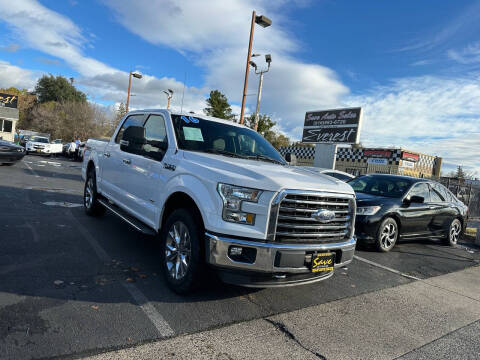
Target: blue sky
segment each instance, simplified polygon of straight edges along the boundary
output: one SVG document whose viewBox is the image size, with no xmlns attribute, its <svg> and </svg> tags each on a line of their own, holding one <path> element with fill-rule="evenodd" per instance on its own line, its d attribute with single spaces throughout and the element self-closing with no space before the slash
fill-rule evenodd
<svg viewBox="0 0 480 360">
<path fill-rule="evenodd" d="M 114 105 L 125 100 L 129 71 L 134 69 L 144 73 L 144 79 L 133 81 L 132 107 L 165 107 L 166 98 L 162 91 L 168 88 L 174 89 L 173 107 L 179 109 L 182 101 L 183 81 L 187 78 L 183 109 L 201 111 L 209 90 L 218 89 L 226 94 L 233 106 L 234 112 L 238 112 L 241 98 L 250 16 L 253 9 L 272 18 L 274 25 L 265 29 L 256 26 L 254 52 L 273 54 L 272 67 L 265 80 L 261 111 L 269 114 L 278 122 L 278 129 L 293 138 L 300 138 L 305 111 L 344 106 L 363 106 L 364 124 L 360 141 L 367 146 L 399 146 L 444 157 L 444 169 L 449 170 L 459 164 L 480 174 L 480 24 L 480 1 L 449 1 L 427 0 L 377 1 L 239 0 L 198 1 L 146 0 L 0 0 L 0 87 L 12 86 L 33 88 L 37 78 L 46 72 L 74 78 L 77 85 L 88 94 L 90 100 L 105 105 Z M 254 110 L 258 78 L 251 72 L 247 112 Z"/>
</svg>

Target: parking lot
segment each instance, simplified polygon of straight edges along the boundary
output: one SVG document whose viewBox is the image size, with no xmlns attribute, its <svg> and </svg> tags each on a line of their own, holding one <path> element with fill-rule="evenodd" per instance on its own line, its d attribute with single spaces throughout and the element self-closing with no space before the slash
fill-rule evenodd
<svg viewBox="0 0 480 360">
<path fill-rule="evenodd" d="M 103 352 L 185 334 L 191 334 L 232 324 L 289 312 L 342 299 L 353 298 L 365 294 L 469 268 L 480 263 L 480 251 L 461 244 L 453 249 L 435 241 L 405 242 L 398 244 L 392 252 L 383 254 L 366 249 L 358 250 L 355 258 L 348 268 L 337 271 L 331 279 L 315 284 L 293 287 L 270 289 L 249 289 L 224 285 L 214 278 L 199 292 L 192 296 L 182 297 L 171 292 L 164 284 L 157 259 L 159 248 L 155 238 L 141 235 L 110 213 L 99 219 L 87 217 L 82 208 L 83 184 L 80 173 L 81 164 L 61 158 L 53 159 L 36 156 L 28 156 L 14 166 L 0 166 L 0 358 L 15 359 L 60 356 L 78 356 Z"/>
</svg>

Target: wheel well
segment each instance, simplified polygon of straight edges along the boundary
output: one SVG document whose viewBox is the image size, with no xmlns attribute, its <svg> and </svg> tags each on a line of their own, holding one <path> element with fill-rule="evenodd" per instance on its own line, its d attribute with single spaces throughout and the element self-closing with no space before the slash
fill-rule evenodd
<svg viewBox="0 0 480 360">
<path fill-rule="evenodd" d="M 87 164 L 87 169 L 86 173 L 88 174 L 92 169 L 95 169 L 95 166 L 93 161 L 89 161 L 88 166 Z"/>
<path fill-rule="evenodd" d="M 399 237 L 401 233 L 402 225 L 400 219 L 396 214 L 386 214 L 382 220 L 382 221 L 389 217 L 393 219 L 394 219 L 397 224 L 398 230 L 398 235 Z"/>
<path fill-rule="evenodd" d="M 191 210 L 195 215 L 194 220 L 198 222 L 202 229 L 204 228 L 204 224 L 202 216 L 200 211 L 194 200 L 190 196 L 185 193 L 181 192 L 175 192 L 169 196 L 165 204 L 162 216 L 161 223 L 161 227 L 162 227 L 172 212 L 177 209 L 183 208 Z"/>
</svg>

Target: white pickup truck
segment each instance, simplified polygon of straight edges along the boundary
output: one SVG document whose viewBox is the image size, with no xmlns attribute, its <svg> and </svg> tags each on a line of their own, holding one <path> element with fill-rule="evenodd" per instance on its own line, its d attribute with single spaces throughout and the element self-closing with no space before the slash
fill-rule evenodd
<svg viewBox="0 0 480 360">
<path fill-rule="evenodd" d="M 124 116 L 110 141 L 88 139 L 81 173 L 85 181 L 84 202 L 87 215 L 98 216 L 108 209 L 141 232 L 157 236 L 162 245 L 159 260 L 169 287 L 179 293 L 188 293 L 198 286 L 207 267 L 215 269 L 224 282 L 253 287 L 283 286 L 314 282 L 331 277 L 335 268 L 344 266 L 352 261 L 355 247 L 354 224 L 356 209 L 354 193 L 350 185 L 330 177 L 303 170 L 289 165 L 267 141 L 255 131 L 233 122 L 194 114 L 177 114 L 164 110 L 133 111 Z"/>
<path fill-rule="evenodd" d="M 34 153 L 45 155 L 60 154 L 62 153 L 63 147 L 61 143 L 54 142 L 50 143 L 48 137 L 38 136 L 32 136 L 26 144 L 25 148 L 27 154 Z"/>
</svg>

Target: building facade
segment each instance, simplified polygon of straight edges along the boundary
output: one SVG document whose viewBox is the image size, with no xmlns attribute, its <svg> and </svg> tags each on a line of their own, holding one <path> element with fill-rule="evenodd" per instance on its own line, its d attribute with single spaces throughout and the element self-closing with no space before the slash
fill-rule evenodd
<svg viewBox="0 0 480 360">
<path fill-rule="evenodd" d="M 371 173 L 381 173 L 403 175 L 418 177 L 440 177 L 442 158 L 399 148 L 337 148 L 335 165 L 335 169 L 349 173 L 356 176 Z M 289 152 L 297 155 L 297 165 L 313 166 L 315 151 L 315 147 L 284 147 L 280 149 L 281 154 L 284 155 Z"/>
<path fill-rule="evenodd" d="M 17 106 L 18 97 L 14 95 L 0 93 L 0 139 L 9 141 L 13 142 L 15 138 L 15 134 L 16 124 L 19 118 L 19 112 Z"/>
</svg>

